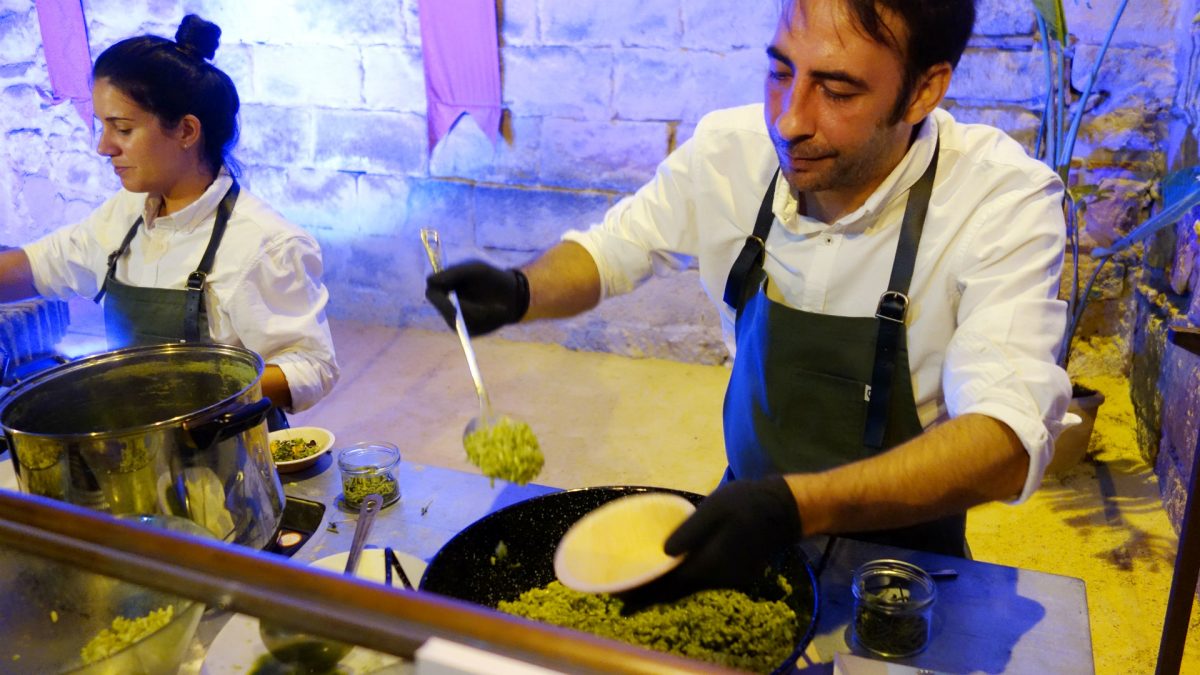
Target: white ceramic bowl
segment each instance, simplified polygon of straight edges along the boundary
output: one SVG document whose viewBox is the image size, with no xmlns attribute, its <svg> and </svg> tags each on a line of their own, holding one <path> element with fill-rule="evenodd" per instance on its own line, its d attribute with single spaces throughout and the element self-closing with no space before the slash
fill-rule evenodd
<svg viewBox="0 0 1200 675">
<path fill-rule="evenodd" d="M 321 427 L 306 426 L 302 427 L 296 427 L 270 432 L 269 437 L 270 442 L 301 439 L 316 441 L 318 449 L 312 454 L 300 459 L 282 462 L 275 462 L 275 466 L 280 473 L 288 473 L 303 470 L 315 464 L 321 456 L 330 451 L 335 441 L 335 435 L 330 431 Z"/>
</svg>

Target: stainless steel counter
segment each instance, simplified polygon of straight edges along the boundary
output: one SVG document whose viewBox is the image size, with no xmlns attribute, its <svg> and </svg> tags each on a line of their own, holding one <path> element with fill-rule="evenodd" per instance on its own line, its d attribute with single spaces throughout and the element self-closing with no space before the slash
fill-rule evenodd
<svg viewBox="0 0 1200 675">
<path fill-rule="evenodd" d="M 954 568 L 958 578 L 938 582 L 939 597 L 934 612 L 933 637 L 925 653 L 895 662 L 949 673 L 1094 673 L 1085 585 L 1080 579 L 840 539 L 833 544 L 821 580 L 821 600 L 817 634 L 801 667 L 801 673 L 832 672 L 833 655 L 838 652 L 868 653 L 850 642 L 848 633 L 853 603 L 849 588 L 852 570 L 867 560 L 898 557 L 930 570 Z M 477 474 L 401 462 L 399 473 L 402 500 L 380 511 L 367 545 L 392 547 L 428 561 L 446 541 L 474 521 L 509 504 L 557 490 L 539 485 L 518 486 L 498 481 L 493 488 L 487 479 Z M 286 494 L 327 504 L 323 525 L 293 559 L 305 563 L 349 548 L 353 528 L 330 532 L 327 524 L 356 519 L 356 513 L 338 507 L 340 480 L 328 455 L 309 471 L 283 477 Z M 806 546 L 814 555 L 822 548 L 815 543 Z"/>
<path fill-rule="evenodd" d="M 932 641 L 924 653 L 894 662 L 938 672 L 957 673 L 1094 673 L 1088 613 L 1084 583 L 1078 579 L 974 561 L 939 556 L 842 539 L 833 544 L 820 579 L 821 602 L 816 637 L 798 668 L 804 675 L 833 672 L 832 661 L 837 652 L 867 653 L 850 642 L 848 631 L 854 605 L 849 586 L 853 569 L 869 559 L 892 558 L 907 560 L 929 570 L 952 568 L 959 572 L 956 579 L 938 582 L 939 597 L 934 612 Z M 398 470 L 402 499 L 380 511 L 367 545 L 389 546 L 427 561 L 455 534 L 482 516 L 519 501 L 557 490 L 541 485 L 518 486 L 498 481 L 494 487 L 477 474 L 403 462 Z M 322 525 L 292 559 L 302 564 L 349 549 L 353 527 L 330 531 L 329 524 L 355 520 L 358 514 L 339 508 L 340 479 L 328 455 L 308 471 L 282 477 L 286 494 L 327 504 Z M 183 673 L 199 673 L 206 649 L 231 616 L 219 613 L 204 620 Z M 0 461 L 0 488 L 13 484 L 6 461 Z M 810 542 L 806 547 L 817 558 L 823 542 Z"/>
</svg>

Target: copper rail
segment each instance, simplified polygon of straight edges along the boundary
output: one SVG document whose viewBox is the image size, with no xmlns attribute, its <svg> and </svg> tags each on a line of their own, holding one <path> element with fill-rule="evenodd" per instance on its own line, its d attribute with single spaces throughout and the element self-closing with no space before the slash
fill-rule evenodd
<svg viewBox="0 0 1200 675">
<path fill-rule="evenodd" d="M 421 644 L 435 636 L 553 669 L 576 673 L 725 673 L 729 670 L 511 616 L 434 594 L 385 588 L 377 584 L 295 564 L 277 556 L 234 545 L 200 539 L 128 523 L 96 511 L 40 497 L 0 489 L 0 546 L 199 601 L 210 606 L 256 616 L 295 629 L 410 659 Z"/>
</svg>

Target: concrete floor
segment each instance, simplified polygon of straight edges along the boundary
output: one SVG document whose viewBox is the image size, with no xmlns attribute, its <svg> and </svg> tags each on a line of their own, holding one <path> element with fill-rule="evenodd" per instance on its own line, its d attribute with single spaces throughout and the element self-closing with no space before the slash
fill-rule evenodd
<svg viewBox="0 0 1200 675">
<path fill-rule="evenodd" d="M 539 439 L 547 461 L 537 482 L 563 488 L 603 485 L 659 485 L 705 493 L 715 487 L 724 465 L 720 417 L 726 368 L 571 351 L 556 345 L 521 343 L 490 337 L 475 341 L 479 362 L 495 408 L 530 423 Z M 1153 673 L 1177 545 L 1176 536 L 1162 508 L 1155 476 L 1143 465 L 1125 459 L 1133 452 L 1093 457 L 1060 475 L 1046 478 L 1041 490 L 1027 503 L 1016 507 L 993 503 L 970 512 L 967 537 L 978 560 L 1081 578 L 1086 581 L 1096 673 L 1105 674 Z M 472 472 L 461 445 L 462 428 L 479 411 L 465 362 L 454 334 L 334 322 L 333 331 L 342 374 L 337 390 L 311 410 L 292 416 L 292 426 L 314 424 L 334 431 L 339 445 L 366 440 L 386 440 L 398 444 L 405 460 Z M 1200 673 L 1200 612 L 1195 611 L 1182 673 Z M 72 305 L 74 346 L 89 343 L 89 307 Z"/>
</svg>

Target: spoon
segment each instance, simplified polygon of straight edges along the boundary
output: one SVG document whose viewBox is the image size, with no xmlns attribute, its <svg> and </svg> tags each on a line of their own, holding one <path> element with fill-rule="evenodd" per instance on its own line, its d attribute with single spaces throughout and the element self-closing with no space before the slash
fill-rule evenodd
<svg viewBox="0 0 1200 675">
<path fill-rule="evenodd" d="M 463 350 L 479 401 L 479 414 L 468 422 L 464 430 L 464 439 L 477 430 L 493 426 L 497 420 L 486 391 L 456 293 L 451 291 L 448 298 L 455 309 L 455 329 Z M 439 233 L 432 228 L 424 228 L 419 231 L 422 242 L 434 273 L 440 272 L 443 268 L 442 249 Z"/>
<path fill-rule="evenodd" d="M 326 639 L 293 630 L 271 622 L 259 621 L 260 638 L 272 656 L 280 662 L 295 665 L 299 673 L 315 674 L 329 672 L 353 649 L 353 645 Z M 371 494 L 364 499 L 361 506 L 345 568 L 343 574 L 350 576 L 355 575 L 363 547 L 383 500 L 379 494 Z"/>
</svg>

